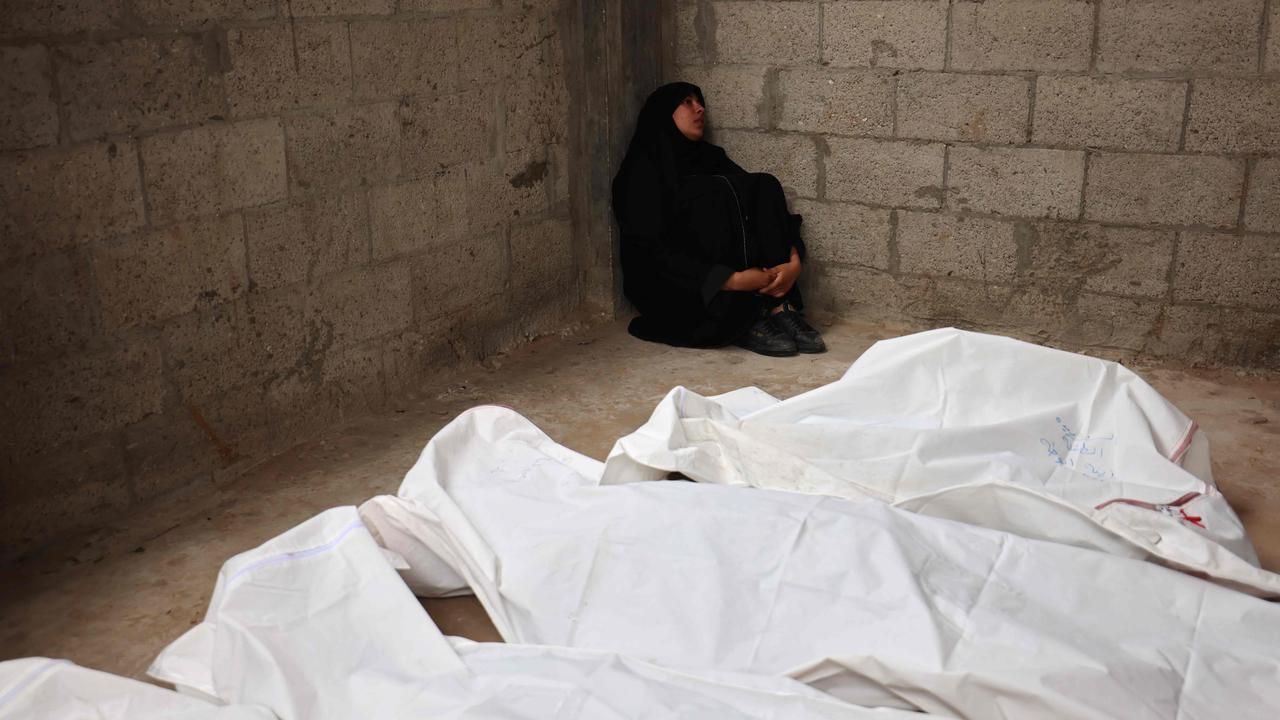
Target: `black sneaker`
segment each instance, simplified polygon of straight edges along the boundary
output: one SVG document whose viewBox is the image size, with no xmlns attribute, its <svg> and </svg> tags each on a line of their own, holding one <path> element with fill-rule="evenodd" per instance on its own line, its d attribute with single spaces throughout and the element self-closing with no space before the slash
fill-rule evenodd
<svg viewBox="0 0 1280 720">
<path fill-rule="evenodd" d="M 735 344 L 756 353 L 768 356 L 779 357 L 787 357 L 796 355 L 799 351 L 797 345 L 785 330 L 774 321 L 774 316 L 759 319 Z"/>
<path fill-rule="evenodd" d="M 808 324 L 797 311 L 787 308 L 771 316 L 777 324 L 793 341 L 799 353 L 815 354 L 825 352 L 827 348 L 819 332 Z"/>
</svg>

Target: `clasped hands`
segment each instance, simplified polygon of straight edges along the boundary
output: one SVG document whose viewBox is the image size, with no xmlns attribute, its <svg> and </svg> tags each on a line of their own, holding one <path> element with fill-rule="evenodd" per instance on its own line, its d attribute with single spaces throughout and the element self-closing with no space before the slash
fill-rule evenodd
<svg viewBox="0 0 1280 720">
<path fill-rule="evenodd" d="M 789 262 L 771 267 L 759 268 L 751 268 L 736 272 L 726 280 L 722 289 L 731 291 L 754 292 L 776 298 L 781 298 L 789 292 L 800 275 L 801 263 L 797 252 L 793 247 Z"/>
</svg>

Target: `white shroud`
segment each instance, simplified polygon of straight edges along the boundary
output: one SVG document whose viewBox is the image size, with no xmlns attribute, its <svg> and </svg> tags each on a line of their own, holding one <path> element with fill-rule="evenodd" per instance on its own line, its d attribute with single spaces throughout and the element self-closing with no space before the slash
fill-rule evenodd
<svg viewBox="0 0 1280 720">
<path fill-rule="evenodd" d="M 374 498 L 360 512 L 386 545 L 407 560 L 410 586 L 443 594 L 471 587 L 507 641 L 606 650 L 669 667 L 789 676 L 859 705 L 907 708 L 971 718 L 1272 718 L 1280 702 L 1280 606 L 1146 562 L 907 512 L 881 502 L 681 482 L 597 485 L 601 464 L 558 445 L 525 419 L 505 408 L 481 407 L 464 413 L 431 440 L 395 497 Z"/>
<path fill-rule="evenodd" d="M 601 483 L 616 484 L 659 479 L 675 471 L 695 481 L 880 500 L 907 510 L 1130 557 L 1148 558 L 1262 597 L 1280 597 L 1280 576 L 1261 569 L 1242 525 L 1212 480 L 1207 440 L 1192 421 L 1131 371 L 1115 363 L 991 335 L 945 329 L 879 342 L 861 356 L 839 381 L 781 402 L 753 388 L 711 399 L 677 387 L 659 405 L 645 425 L 614 444 Z"/>
<path fill-rule="evenodd" d="M 269 708 L 282 720 L 439 720 L 446 719 L 611 720 L 731 718 L 762 720 L 907 720 L 907 713 L 851 707 L 791 679 L 716 672 L 681 672 L 601 651 L 445 639 L 392 567 L 404 562 L 380 549 L 352 507 L 331 509 L 255 549 L 231 559 L 223 567 L 205 620 L 163 651 L 150 670 L 151 675 L 191 692 L 229 703 L 253 703 Z"/>
</svg>

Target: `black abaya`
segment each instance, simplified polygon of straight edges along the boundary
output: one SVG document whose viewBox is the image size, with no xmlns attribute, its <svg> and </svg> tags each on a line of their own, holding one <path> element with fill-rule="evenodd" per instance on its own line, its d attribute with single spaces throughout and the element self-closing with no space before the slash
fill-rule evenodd
<svg viewBox="0 0 1280 720">
<path fill-rule="evenodd" d="M 642 110 L 635 135 L 613 184 L 613 208 L 620 227 L 624 293 L 642 314 L 631 323 L 630 331 L 640 338 L 682 346 L 714 347 L 730 343 L 746 331 L 769 308 L 785 301 L 800 307 L 799 290 L 794 286 L 785 298 L 777 299 L 754 293 L 721 290 L 724 282 L 736 271 L 786 263 L 794 246 L 803 258 L 804 248 L 798 234 L 799 216 L 788 213 L 780 183 L 771 175 L 745 172 L 719 147 L 700 141 L 690 141 L 679 132 L 670 116 L 688 95 L 702 96 L 697 86 L 677 83 L 657 89 Z"/>
</svg>

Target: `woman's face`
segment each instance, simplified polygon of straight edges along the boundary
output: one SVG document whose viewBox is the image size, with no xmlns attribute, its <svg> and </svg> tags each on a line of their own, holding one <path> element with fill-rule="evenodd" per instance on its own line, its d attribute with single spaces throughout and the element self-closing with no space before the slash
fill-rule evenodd
<svg viewBox="0 0 1280 720">
<path fill-rule="evenodd" d="M 692 141 L 700 141 L 704 135 L 705 115 L 705 107 L 700 103 L 695 95 L 689 94 L 675 110 L 672 116 L 676 126 L 685 137 Z"/>
</svg>

